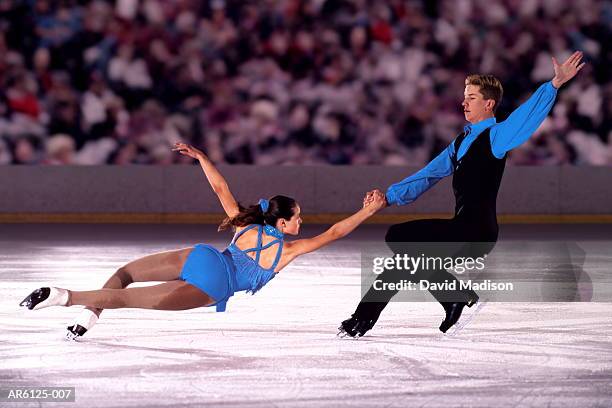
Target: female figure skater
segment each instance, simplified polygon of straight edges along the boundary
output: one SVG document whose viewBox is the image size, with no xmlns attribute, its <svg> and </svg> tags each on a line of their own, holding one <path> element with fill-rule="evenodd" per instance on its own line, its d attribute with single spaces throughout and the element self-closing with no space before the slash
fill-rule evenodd
<svg viewBox="0 0 612 408">
<path fill-rule="evenodd" d="M 323 233 L 313 238 L 284 242 L 284 235 L 297 235 L 301 225 L 300 208 L 294 199 L 279 195 L 245 208 L 236 202 L 224 178 L 203 152 L 187 144 L 177 143 L 173 150 L 198 160 L 213 190 L 217 195 L 228 217 L 220 224 L 219 230 L 233 227 L 235 235 L 228 247 L 222 252 L 207 244 L 198 244 L 193 247 L 150 255 L 133 261 L 118 269 L 100 290 L 86 291 L 77 291 L 52 287 L 45 287 L 35 290 L 19 304 L 31 310 L 36 310 L 51 306 L 65 306 L 82 305 L 86 307 L 73 326 L 68 327 L 67 338 L 74 339 L 81 336 L 94 325 L 103 309 L 134 308 L 165 310 L 183 310 L 216 305 L 218 311 L 224 311 L 227 300 L 236 292 L 243 291 L 255 293 L 271 280 L 281 270 L 298 256 L 311 252 L 347 235 L 373 214 L 385 206 L 385 196 L 379 192 L 355 214 L 335 224 Z M 132 282 L 166 281 L 157 285 L 145 287 L 127 288 Z"/>
</svg>

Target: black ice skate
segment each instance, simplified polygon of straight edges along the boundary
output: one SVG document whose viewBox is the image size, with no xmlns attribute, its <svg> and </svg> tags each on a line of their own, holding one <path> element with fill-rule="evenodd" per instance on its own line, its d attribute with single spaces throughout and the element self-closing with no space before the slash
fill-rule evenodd
<svg viewBox="0 0 612 408">
<path fill-rule="evenodd" d="M 446 335 L 453 336 L 455 335 L 459 332 L 465 327 L 475 318 L 485 305 L 487 301 L 486 299 L 483 301 L 479 301 L 477 306 L 475 310 L 471 315 L 466 318 L 463 319 L 454 326 L 453 330 L 449 333 Z"/>
<path fill-rule="evenodd" d="M 444 333 L 450 328 L 457 323 L 459 319 L 464 307 L 468 304 L 465 302 L 453 302 L 455 303 L 447 302 L 442 302 L 442 306 L 444 307 L 446 313 L 446 317 L 439 327 L 439 330 Z"/>
<path fill-rule="evenodd" d="M 342 322 L 339 328 L 338 336 L 343 337 L 349 336 L 357 339 L 362 336 L 374 326 L 375 322 L 373 319 L 360 319 L 352 315 L 350 318 Z"/>
</svg>

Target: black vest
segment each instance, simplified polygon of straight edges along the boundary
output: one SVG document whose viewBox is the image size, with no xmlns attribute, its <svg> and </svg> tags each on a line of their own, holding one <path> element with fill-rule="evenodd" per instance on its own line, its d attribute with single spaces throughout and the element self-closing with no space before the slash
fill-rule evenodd
<svg viewBox="0 0 612 408">
<path fill-rule="evenodd" d="M 475 224 L 474 227 L 483 227 L 488 230 L 493 228 L 497 236 L 496 200 L 505 167 L 506 155 L 501 159 L 496 158 L 492 152 L 490 140 L 490 128 L 478 135 L 462 158 L 457 160 L 459 148 L 465 137 L 465 132 L 458 136 L 454 144 L 455 154 L 452 159 L 454 170 L 452 185 L 456 201 L 455 218 L 465 220 Z"/>
</svg>

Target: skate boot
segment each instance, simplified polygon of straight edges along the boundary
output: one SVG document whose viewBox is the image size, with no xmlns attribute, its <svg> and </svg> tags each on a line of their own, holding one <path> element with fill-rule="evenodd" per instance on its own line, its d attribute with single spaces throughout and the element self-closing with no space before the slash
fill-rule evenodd
<svg viewBox="0 0 612 408">
<path fill-rule="evenodd" d="M 446 317 L 439 327 L 439 330 L 445 334 L 449 328 L 456 324 L 460 317 L 464 307 L 468 304 L 464 302 L 442 302 L 442 306 L 444 307 L 446 313 Z"/>
<path fill-rule="evenodd" d="M 84 309 L 81 313 L 77 318 L 72 326 L 67 327 L 66 339 L 76 341 L 81 337 L 90 329 L 97 323 L 98 317 L 95 313 L 88 309 Z"/>
<path fill-rule="evenodd" d="M 24 306 L 31 310 L 36 310 L 52 306 L 67 306 L 69 299 L 69 290 L 52 287 L 43 287 L 34 291 L 23 300 L 20 304 L 20 306 Z"/>
<path fill-rule="evenodd" d="M 373 328 L 376 321 L 373 319 L 361 319 L 352 314 L 351 318 L 350 318 L 342 322 L 339 328 L 338 336 L 343 337 L 349 336 L 354 338 L 358 338 L 363 336 L 366 332 Z"/>
<path fill-rule="evenodd" d="M 467 299 L 467 301 L 466 305 L 471 308 L 471 307 L 479 301 L 479 297 L 477 293 L 474 291 L 470 289 L 465 289 L 461 291 L 466 295 Z"/>
</svg>

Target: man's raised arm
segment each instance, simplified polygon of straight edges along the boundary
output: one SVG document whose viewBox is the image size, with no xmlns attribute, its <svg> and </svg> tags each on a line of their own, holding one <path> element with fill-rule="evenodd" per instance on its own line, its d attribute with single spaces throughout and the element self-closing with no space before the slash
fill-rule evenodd
<svg viewBox="0 0 612 408">
<path fill-rule="evenodd" d="M 509 151 L 524 143 L 534 133 L 544 120 L 550 111 L 555 101 L 558 88 L 566 82 L 573 78 L 584 65 L 581 61 L 583 54 L 577 51 L 561 65 L 553 57 L 554 78 L 550 81 L 543 84 L 534 92 L 530 98 L 510 114 L 506 120 L 494 126 L 490 133 L 492 152 L 497 158 L 501 158 Z"/>
</svg>

